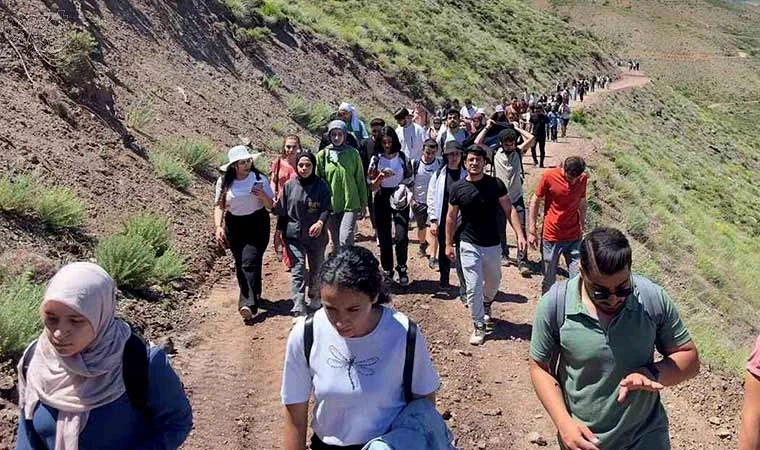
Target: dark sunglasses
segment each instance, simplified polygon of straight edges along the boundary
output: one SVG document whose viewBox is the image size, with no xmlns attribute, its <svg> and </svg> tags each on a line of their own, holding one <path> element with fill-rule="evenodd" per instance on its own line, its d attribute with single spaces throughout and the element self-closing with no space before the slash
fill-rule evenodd
<svg viewBox="0 0 760 450">
<path fill-rule="evenodd" d="M 618 288 L 612 291 L 606 288 L 597 288 L 595 287 L 591 294 L 592 298 L 597 301 L 601 301 L 606 300 L 614 293 L 615 296 L 619 298 L 626 298 L 634 292 L 634 289 L 631 285 L 630 287 Z"/>
</svg>

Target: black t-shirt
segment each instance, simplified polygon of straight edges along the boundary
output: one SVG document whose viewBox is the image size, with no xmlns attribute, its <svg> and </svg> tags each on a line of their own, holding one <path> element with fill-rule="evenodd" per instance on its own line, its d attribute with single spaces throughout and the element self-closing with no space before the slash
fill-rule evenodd
<svg viewBox="0 0 760 450">
<path fill-rule="evenodd" d="M 537 138 L 546 133 L 546 128 L 547 116 L 543 113 L 533 113 L 530 120 L 533 126 L 532 132 Z"/>
<path fill-rule="evenodd" d="M 458 231 L 461 240 L 477 246 L 488 247 L 500 245 L 498 222 L 495 218 L 500 207 L 499 198 L 509 195 L 507 189 L 502 180 L 486 175 L 478 181 L 474 182 L 463 179 L 457 182 L 451 187 L 449 203 L 460 208 L 462 223 Z"/>
<path fill-rule="evenodd" d="M 362 141 L 357 149 L 360 155 L 364 169 L 365 176 L 367 175 L 368 169 L 370 162 L 371 157 L 374 155 L 375 141 L 370 137 Z"/>
</svg>

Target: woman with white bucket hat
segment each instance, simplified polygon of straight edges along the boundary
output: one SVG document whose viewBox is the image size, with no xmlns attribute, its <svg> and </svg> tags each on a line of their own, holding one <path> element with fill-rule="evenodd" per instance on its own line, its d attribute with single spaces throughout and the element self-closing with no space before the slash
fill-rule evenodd
<svg viewBox="0 0 760 450">
<path fill-rule="evenodd" d="M 228 150 L 228 162 L 219 168 L 224 173 L 216 182 L 214 215 L 217 243 L 230 249 L 234 257 L 237 278 L 240 289 L 238 309 L 243 319 L 249 321 L 256 313 L 262 290 L 262 266 L 263 256 L 269 242 L 270 230 L 270 221 L 267 209 L 272 210 L 274 196 L 268 179 L 253 165 L 253 157 L 246 146 L 238 145 Z"/>
</svg>

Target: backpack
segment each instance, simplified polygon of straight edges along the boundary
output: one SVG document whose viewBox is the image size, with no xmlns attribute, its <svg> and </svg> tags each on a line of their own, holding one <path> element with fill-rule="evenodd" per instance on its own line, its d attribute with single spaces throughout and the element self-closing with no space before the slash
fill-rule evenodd
<svg viewBox="0 0 760 450">
<path fill-rule="evenodd" d="M 133 330 L 131 335 L 125 344 L 123 355 L 123 361 L 122 374 L 125 387 L 128 398 L 131 404 L 135 409 L 149 413 L 148 401 L 149 393 L 149 362 L 148 347 L 142 337 Z M 22 373 L 25 380 L 37 345 L 36 339 L 29 347 L 24 356 L 22 367 Z"/>
<path fill-rule="evenodd" d="M 661 326 L 664 313 L 664 307 L 660 293 L 661 287 L 641 275 L 632 274 L 634 291 L 633 295 L 637 297 L 640 302 L 651 319 L 657 324 L 657 329 Z M 565 321 L 565 315 L 567 299 L 567 287 L 569 280 L 564 280 L 554 284 L 548 292 L 548 296 L 550 304 L 550 311 L 554 312 L 551 323 L 551 329 L 554 341 L 557 343 L 561 342 L 560 330 Z M 556 377 L 559 373 L 561 355 L 559 351 L 552 357 L 550 364 L 550 372 Z"/>
<path fill-rule="evenodd" d="M 406 403 L 410 403 L 414 400 L 412 389 L 412 383 L 415 353 L 417 328 L 417 324 L 408 317 L 408 326 L 406 336 L 405 358 L 403 372 L 403 385 L 404 395 Z M 304 353 L 306 360 L 307 366 L 310 366 L 310 356 L 314 341 L 314 334 L 313 313 L 306 317 L 304 324 Z"/>
</svg>

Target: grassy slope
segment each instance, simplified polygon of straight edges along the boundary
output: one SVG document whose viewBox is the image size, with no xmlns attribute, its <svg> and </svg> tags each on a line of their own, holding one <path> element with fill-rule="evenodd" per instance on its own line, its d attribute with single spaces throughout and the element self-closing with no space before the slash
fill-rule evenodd
<svg viewBox="0 0 760 450">
<path fill-rule="evenodd" d="M 760 64 L 757 59 L 760 51 L 760 10 L 739 8 L 716 1 L 689 3 L 687 12 L 683 4 L 647 1 L 626 3 L 610 1 L 606 7 L 580 1 L 565 3 L 557 12 L 587 26 L 618 46 L 623 57 L 641 58 L 643 68 L 655 79 L 650 87 L 608 99 L 596 114 L 589 115 L 587 129 L 603 139 L 604 155 L 594 169 L 593 181 L 598 195 L 593 216 L 598 223 L 623 224 L 637 241 L 636 268 L 665 283 L 675 293 L 705 359 L 737 373 L 742 370 L 750 342 L 760 327 L 760 279 L 760 138 L 756 130 L 760 117 L 760 104 L 743 102 L 760 99 Z"/>
<path fill-rule="evenodd" d="M 400 2 L 357 0 L 286 1 L 282 0 L 219 0 L 231 10 L 238 24 L 247 28 L 289 20 L 298 27 L 329 39 L 336 44 L 349 47 L 368 64 L 378 64 L 380 69 L 403 84 L 412 94 L 429 98 L 454 97 L 471 97 L 477 102 L 502 97 L 518 86 L 531 88 L 549 85 L 555 81 L 558 73 L 564 76 L 574 73 L 611 69 L 603 51 L 589 33 L 570 27 L 559 19 L 531 8 L 527 4 L 514 0 L 495 0 L 487 2 L 467 2 L 451 0 L 435 0 Z"/>
</svg>

